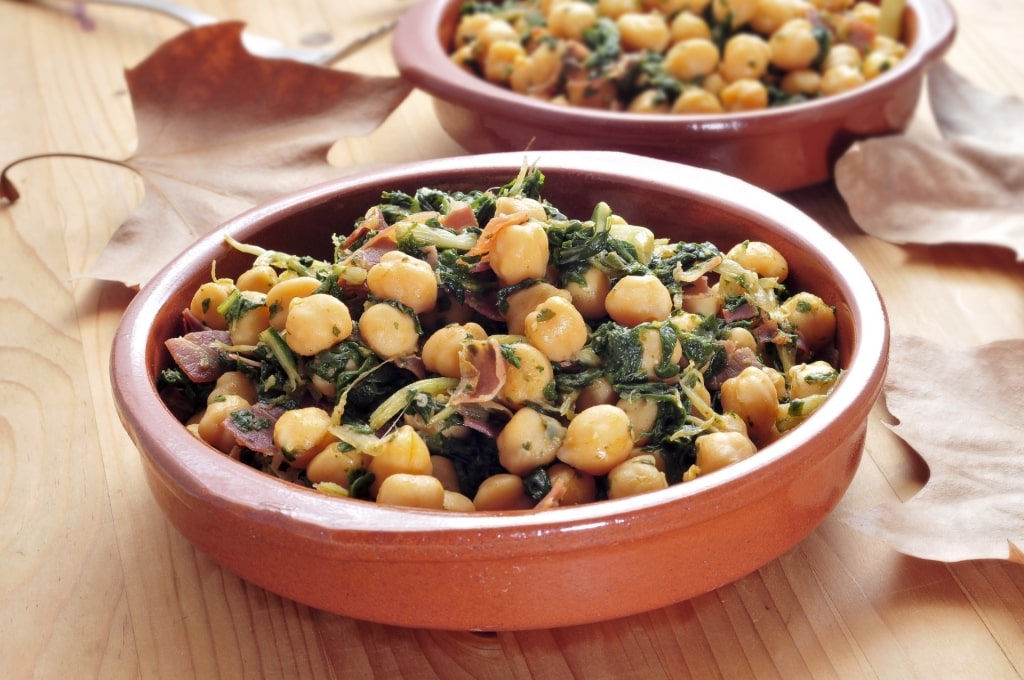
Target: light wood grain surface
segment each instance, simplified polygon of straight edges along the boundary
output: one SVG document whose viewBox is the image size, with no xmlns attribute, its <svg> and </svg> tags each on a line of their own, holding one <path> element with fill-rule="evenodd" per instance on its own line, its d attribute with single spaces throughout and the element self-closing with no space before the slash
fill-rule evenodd
<svg viewBox="0 0 1024 680">
<path fill-rule="evenodd" d="M 12 175 L 23 195 L 16 205 L 0 207 L 0 510 L 0 674 L 6 677 L 521 678 L 829 678 L 1014 678 L 1024 674 L 1024 566 L 992 561 L 943 564 L 906 557 L 843 523 L 842 517 L 884 501 L 911 498 L 927 478 L 927 468 L 884 424 L 888 417 L 880 405 L 873 414 L 865 457 L 849 491 L 833 515 L 793 550 L 741 581 L 690 601 L 622 620 L 563 629 L 488 635 L 401 629 L 355 621 L 294 604 L 239 580 L 196 552 L 163 518 L 144 483 L 139 457 L 115 416 L 106 367 L 112 336 L 132 291 L 79 277 L 141 197 L 141 183 L 129 171 L 89 161 L 58 159 L 21 164 Z M 0 164 L 37 152 L 66 150 L 122 159 L 134 149 L 134 122 L 123 73 L 182 28 L 172 20 L 128 9 L 89 6 L 97 27 L 87 33 L 67 15 L 13 0 L 0 0 Z M 1024 267 L 1006 250 L 977 247 L 900 247 L 869 237 L 855 227 L 835 189 L 825 185 L 788 196 L 845 241 L 873 275 L 890 310 L 893 332 L 923 334 L 951 347 L 1024 336 Z M 983 87 L 1024 95 L 1024 4 L 1019 0 L 954 0 L 961 26 L 949 63 Z M 193 0 L 189 3 L 221 17 L 244 19 L 252 30 L 294 43 L 319 31 L 349 38 L 389 17 L 397 0 L 295 0 L 283 1 Z M 464 153 L 438 126 L 427 98 L 416 92 L 374 135 L 339 142 L 330 157 L 336 165 L 381 164 Z M 393 73 L 387 39 L 346 60 L 344 67 L 369 73 Z M 931 134 L 935 127 L 923 103 L 914 133 Z"/>
</svg>

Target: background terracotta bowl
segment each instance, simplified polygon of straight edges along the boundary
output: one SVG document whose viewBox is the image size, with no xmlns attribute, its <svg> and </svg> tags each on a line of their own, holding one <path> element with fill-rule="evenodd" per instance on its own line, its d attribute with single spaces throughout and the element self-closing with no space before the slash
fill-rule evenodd
<svg viewBox="0 0 1024 680">
<path fill-rule="evenodd" d="M 855 140 L 902 131 L 910 122 L 917 104 L 926 70 L 946 52 L 955 36 L 955 15 L 945 0 L 907 0 L 904 39 L 911 46 L 903 61 L 882 76 L 850 92 L 805 103 L 761 111 L 718 115 L 631 114 L 555 105 L 491 84 L 457 67 L 448 57 L 463 0 L 422 0 L 402 17 L 392 42 L 393 55 L 401 75 L 434 98 L 435 112 L 443 128 L 462 146 L 472 152 L 560 149 L 603 149 L 630 152 L 705 167 L 737 176 L 771 191 L 785 191 L 830 180 L 835 162 Z"/>
<path fill-rule="evenodd" d="M 330 258 L 332 233 L 344 233 L 384 190 L 414 191 L 423 186 L 464 190 L 503 185 L 517 174 L 525 154 L 509 153 L 430 161 L 344 178 L 296 193 L 244 213 L 192 246 L 143 288 L 124 315 L 112 348 L 111 377 L 121 420 L 140 450 L 148 483 L 162 511 L 189 541 L 228 570 L 257 585 L 311 606 L 361 619 L 415 627 L 486 630 L 549 627 L 602 620 L 658 608 L 711 590 L 759 568 L 799 542 L 831 511 L 848 486 L 861 458 L 869 410 L 879 394 L 886 365 L 889 331 L 883 305 L 868 275 L 849 251 L 806 215 L 765 191 L 718 173 L 620 153 L 554 151 L 528 155 L 548 177 L 542 194 L 570 216 L 588 218 L 596 201 L 606 200 L 616 212 L 671 239 L 710 240 L 725 248 L 745 238 L 772 242 L 789 261 L 793 287 L 812 290 L 836 306 L 843 378 L 825 405 L 798 428 L 749 459 L 696 480 L 644 495 L 546 511 L 466 514 L 391 508 L 363 501 L 333 498 L 277 479 L 232 460 L 189 434 L 162 403 L 154 387 L 157 372 L 171 364 L 163 341 L 181 333 L 181 313 L 216 259 L 218 275 L 236 276 L 252 262 L 224 245 L 224 234 L 266 247 Z"/>
</svg>

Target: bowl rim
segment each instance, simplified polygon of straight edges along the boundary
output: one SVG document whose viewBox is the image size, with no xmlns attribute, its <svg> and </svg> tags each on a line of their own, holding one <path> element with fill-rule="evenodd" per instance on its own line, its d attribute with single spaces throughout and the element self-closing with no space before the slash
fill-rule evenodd
<svg viewBox="0 0 1024 680">
<path fill-rule="evenodd" d="M 956 34 L 956 15 L 947 0 L 907 0 L 906 8 L 914 15 L 916 37 L 904 57 L 896 66 L 880 76 L 852 90 L 805 102 L 762 110 L 713 114 L 663 114 L 600 110 L 559 105 L 517 93 L 466 72 L 453 63 L 437 38 L 438 31 L 450 6 L 462 0 L 422 0 L 400 17 L 392 43 L 392 54 L 400 74 L 426 93 L 446 102 L 471 108 L 481 114 L 528 119 L 543 114 L 543 127 L 579 133 L 579 125 L 586 125 L 600 129 L 601 133 L 648 137 L 689 130 L 714 138 L 759 133 L 755 126 L 770 125 L 777 120 L 793 127 L 817 123 L 824 119 L 846 118 L 857 107 L 852 103 L 878 93 L 883 97 L 935 61 L 948 49 Z"/>
<path fill-rule="evenodd" d="M 882 299 L 865 269 L 842 243 L 806 214 L 774 195 L 741 180 L 710 170 L 621 152 L 605 151 L 545 151 L 528 153 L 507 152 L 421 161 L 352 174 L 282 196 L 242 213 L 196 241 L 155 275 L 130 303 L 121 320 L 111 348 L 110 378 L 118 414 L 145 461 L 188 503 L 212 504 L 241 519 L 270 529 L 281 514 L 290 517 L 289 534 L 310 539 L 310 549 L 329 550 L 343 540 L 354 551 L 359 545 L 375 551 L 413 544 L 423 548 L 425 534 L 431 534 L 439 556 L 454 545 L 467 545 L 487 535 L 546 537 L 601 526 L 626 541 L 703 520 L 701 507 L 715 507 L 718 514 L 744 505 L 750 481 L 774 467 L 801 465 L 789 452 L 809 446 L 835 420 L 852 416 L 864 420 L 882 388 L 889 340 L 888 319 Z M 281 211 L 306 208 L 332 201 L 336 195 L 361 187 L 386 187 L 415 178 L 507 168 L 513 177 L 529 156 L 546 175 L 588 167 L 596 178 L 642 177 L 655 186 L 753 218 L 764 205 L 771 207 L 771 222 L 784 222 L 794 228 L 786 235 L 822 254 L 843 277 L 837 283 L 848 304 L 857 338 L 842 380 L 822 407 L 803 424 L 752 457 L 710 475 L 658 491 L 630 497 L 544 511 L 454 513 L 380 506 L 371 502 L 332 498 L 240 464 L 193 437 L 173 416 L 158 397 L 148 364 L 150 331 L 169 294 L 226 249 L 225 234 L 241 239 L 275 220 Z M 637 520 L 666 504 L 680 508 L 671 521 L 643 522 Z M 157 442 L 177 449 L 173 456 L 150 450 Z M 526 540 L 538 552 L 552 549 L 550 542 Z M 242 487 L 256 489 L 258 493 L 241 494 Z"/>
</svg>

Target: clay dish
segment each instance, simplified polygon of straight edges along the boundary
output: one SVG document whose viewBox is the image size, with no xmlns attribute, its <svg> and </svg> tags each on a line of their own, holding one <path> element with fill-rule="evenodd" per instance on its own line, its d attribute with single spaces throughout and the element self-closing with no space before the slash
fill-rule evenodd
<svg viewBox="0 0 1024 680">
<path fill-rule="evenodd" d="M 456 66 L 448 57 L 459 15 L 461 0 L 422 0 L 402 17 L 391 46 L 399 72 L 415 86 L 433 97 L 435 112 L 443 129 L 461 146 L 473 153 L 553 149 L 598 149 L 624 151 L 713 169 L 739 177 L 775 193 L 829 181 L 835 161 L 858 139 L 903 131 L 913 116 L 927 69 L 945 53 L 954 40 L 956 19 L 946 0 L 908 0 L 904 24 L 904 41 L 910 45 L 907 55 L 897 66 L 864 86 L 846 93 L 799 104 L 760 111 L 714 115 L 631 114 L 558 105 L 516 93 L 483 80 Z"/>
<path fill-rule="evenodd" d="M 252 260 L 226 246 L 223 238 L 328 258 L 332 233 L 345 232 L 368 206 L 378 203 L 382 190 L 414 191 L 422 186 L 465 190 L 502 185 L 517 174 L 525 157 L 521 152 L 428 161 L 347 177 L 285 196 L 236 217 L 189 248 L 146 285 L 127 309 L 114 340 L 110 370 L 115 400 L 123 423 L 140 452 L 146 478 L 157 503 L 174 526 L 199 550 L 246 581 L 310 606 L 360 619 L 423 628 L 490 630 L 544 628 L 598 621 L 659 608 L 707 592 L 754 571 L 796 545 L 830 513 L 848 487 L 863 452 L 868 414 L 880 391 L 887 361 L 888 325 L 884 307 L 866 271 L 842 244 L 806 215 L 770 193 L 718 173 L 618 152 L 546 152 L 529 155 L 547 176 L 543 195 L 567 214 L 589 216 L 597 200 L 607 201 L 617 212 L 667 238 L 730 243 L 756 238 L 774 244 L 789 261 L 792 285 L 815 292 L 837 308 L 839 357 L 845 374 L 825 404 L 802 425 L 748 459 L 712 474 L 650 494 L 540 512 L 456 513 L 402 509 L 324 495 L 255 470 L 215 450 L 190 434 L 165 406 L 155 388 L 156 375 L 171 363 L 163 341 L 182 332 L 181 314 L 216 259 L 218 276 L 237 276 Z"/>
</svg>

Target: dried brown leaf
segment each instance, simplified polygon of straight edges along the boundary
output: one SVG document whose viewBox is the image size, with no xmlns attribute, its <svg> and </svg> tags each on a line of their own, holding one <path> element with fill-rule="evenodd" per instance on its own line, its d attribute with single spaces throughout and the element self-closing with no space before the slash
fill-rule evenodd
<svg viewBox="0 0 1024 680">
<path fill-rule="evenodd" d="M 987 93 L 972 85 L 946 65 L 939 64 L 929 73 L 929 93 L 939 126 L 947 139 L 935 140 L 903 136 L 875 138 L 855 144 L 836 164 L 836 183 L 856 223 L 869 234 L 896 243 L 938 244 L 943 243 L 987 244 L 1012 248 L 1024 261 L 1024 103 L 1012 96 Z"/>
<path fill-rule="evenodd" d="M 903 553 L 927 559 L 950 561 L 990 558 L 1024 562 L 1021 549 L 1024 545 L 1024 423 L 1019 416 L 1024 409 L 1024 340 L 1008 340 L 965 350 L 949 349 L 917 336 L 896 336 L 892 339 L 890 366 L 884 390 L 887 409 L 899 421 L 891 428 L 926 461 L 931 475 L 921 491 L 905 503 L 891 502 L 876 506 L 845 521 L 865 532 L 876 535 Z"/>
<path fill-rule="evenodd" d="M 999 144 L 1004 144 L 1024 152 L 1024 101 L 1007 94 L 990 92 L 976 86 L 943 62 L 930 69 L 928 76 L 928 90 L 930 105 L 939 128 L 944 137 L 973 137 Z"/>
<path fill-rule="evenodd" d="M 146 194 L 141 204 L 113 236 L 87 276 L 135 285 L 143 284 L 178 252 L 221 222 L 263 200 L 344 174 L 326 161 L 329 149 L 340 137 L 366 135 L 381 124 L 410 92 L 410 86 L 399 78 L 367 76 L 289 61 L 258 58 L 246 51 L 241 42 L 242 24 L 226 23 L 189 30 L 158 48 L 150 57 L 126 73 L 138 130 L 138 149 L 124 164 L 140 173 Z"/>
</svg>

